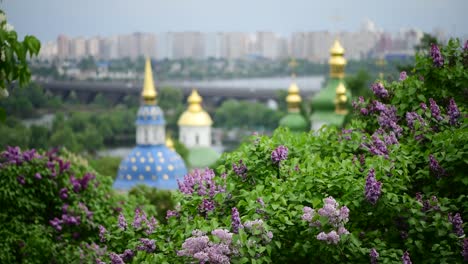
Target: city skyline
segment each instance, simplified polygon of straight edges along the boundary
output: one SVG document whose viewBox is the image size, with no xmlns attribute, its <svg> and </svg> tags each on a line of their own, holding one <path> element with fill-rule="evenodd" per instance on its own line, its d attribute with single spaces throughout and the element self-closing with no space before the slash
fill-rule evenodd
<svg viewBox="0 0 468 264">
<path fill-rule="evenodd" d="M 396 32 L 403 28 L 417 28 L 429 33 L 435 29 L 445 31 L 447 35 L 463 37 L 468 36 L 468 23 L 463 14 L 468 8 L 468 2 L 461 0 L 438 1 L 434 0 L 423 0 L 382 2 L 378 3 L 368 0 L 356 2 L 346 1 L 324 2 L 300 0 L 293 0 L 288 2 L 259 0 L 254 2 L 245 0 L 231 1 L 200 0 L 196 1 L 181 0 L 163 1 L 138 0 L 133 2 L 123 0 L 81 1 L 70 1 L 48 0 L 29 2 L 25 0 L 4 0 L 1 7 L 6 13 L 9 21 L 21 37 L 27 34 L 35 35 L 42 41 L 54 41 L 59 34 L 66 34 L 71 37 L 86 36 L 108 36 L 136 32 L 148 32 L 155 33 L 193 31 L 206 32 L 246 32 L 269 31 L 285 36 L 294 32 L 315 31 L 358 31 L 363 20 L 370 19 L 385 31 Z"/>
</svg>

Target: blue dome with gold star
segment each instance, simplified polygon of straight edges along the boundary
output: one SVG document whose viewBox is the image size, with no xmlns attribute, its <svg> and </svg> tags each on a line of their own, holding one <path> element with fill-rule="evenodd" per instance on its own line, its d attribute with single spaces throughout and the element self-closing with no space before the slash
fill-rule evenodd
<svg viewBox="0 0 468 264">
<path fill-rule="evenodd" d="M 145 66 L 145 76 L 142 94 L 144 104 L 140 106 L 137 114 L 136 125 L 136 137 L 137 145 L 126 158 L 122 160 L 114 185 L 114 189 L 127 190 L 138 184 L 143 184 L 160 189 L 178 189 L 177 180 L 187 174 L 187 170 L 183 160 L 174 150 L 168 148 L 165 144 L 165 122 L 163 112 L 156 104 L 156 97 L 157 93 L 154 87 L 150 61 L 148 59 Z"/>
<path fill-rule="evenodd" d="M 176 152 L 168 148 L 164 145 L 150 146 L 136 146 L 129 155 L 121 162 L 116 180 L 114 183 L 114 188 L 126 190 L 138 184 L 143 184 L 160 189 L 178 189 L 177 179 L 183 177 L 187 172 L 184 162 Z"/>
</svg>

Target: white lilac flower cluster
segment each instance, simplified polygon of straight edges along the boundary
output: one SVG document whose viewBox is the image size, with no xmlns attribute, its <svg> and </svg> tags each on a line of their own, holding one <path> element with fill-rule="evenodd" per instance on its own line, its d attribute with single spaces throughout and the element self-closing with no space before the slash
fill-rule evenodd
<svg viewBox="0 0 468 264">
<path fill-rule="evenodd" d="M 349 209 L 345 206 L 338 207 L 340 206 L 333 197 L 329 197 L 324 199 L 324 206 L 317 211 L 307 206 L 303 208 L 302 220 L 308 222 L 311 226 L 319 228 L 321 231 L 316 237 L 318 240 L 327 242 L 329 244 L 338 244 L 342 236 L 349 234 L 348 230 L 344 226 L 349 220 Z M 328 226 L 332 227 L 328 233 L 324 231 L 324 228 Z M 325 223 L 321 222 L 320 217 L 327 219 Z"/>
</svg>

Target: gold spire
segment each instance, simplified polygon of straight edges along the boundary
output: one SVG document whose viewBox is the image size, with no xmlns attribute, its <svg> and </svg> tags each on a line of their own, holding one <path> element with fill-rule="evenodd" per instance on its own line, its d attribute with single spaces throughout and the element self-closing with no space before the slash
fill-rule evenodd
<svg viewBox="0 0 468 264">
<path fill-rule="evenodd" d="M 333 45 L 330 50 L 330 54 L 331 56 L 329 60 L 330 70 L 330 77 L 335 78 L 343 78 L 344 76 L 344 68 L 346 64 L 346 60 L 344 57 L 344 53 L 345 51 L 338 40 L 335 40 Z"/>
<path fill-rule="evenodd" d="M 199 112 L 203 110 L 201 105 L 202 99 L 197 90 L 195 89 L 193 89 L 191 95 L 189 96 L 187 102 L 188 100 L 189 105 L 188 110 L 191 112 L 195 112 L 193 113 Z"/>
<path fill-rule="evenodd" d="M 211 118 L 206 111 L 204 111 L 201 105 L 202 97 L 198 93 L 196 89 L 193 89 L 191 94 L 188 98 L 188 104 L 189 102 L 188 110 L 184 112 L 181 116 L 178 121 L 178 125 L 187 126 L 211 126 L 213 122 Z"/>
<path fill-rule="evenodd" d="M 335 112 L 338 114 L 344 115 L 348 113 L 348 108 L 347 110 L 346 104 L 348 99 L 346 93 L 346 88 L 343 83 L 344 82 L 340 82 L 336 89 L 335 106 Z"/>
<path fill-rule="evenodd" d="M 168 148 L 174 151 L 175 151 L 175 147 L 174 142 L 170 135 L 167 135 L 165 143 Z"/>
<path fill-rule="evenodd" d="M 149 58 L 147 58 L 145 64 L 145 72 L 143 89 L 142 94 L 143 99 L 145 103 L 145 104 L 152 105 L 156 104 L 156 99 L 157 93 L 154 85 L 153 76 L 151 65 L 151 62 Z"/>
<path fill-rule="evenodd" d="M 288 90 L 288 94 L 286 98 L 286 101 L 288 105 L 288 112 L 295 113 L 299 112 L 300 110 L 300 104 L 302 101 L 301 97 L 299 93 L 300 92 L 298 87 L 294 79 L 295 76 L 293 74 L 293 81 L 289 87 Z"/>
</svg>

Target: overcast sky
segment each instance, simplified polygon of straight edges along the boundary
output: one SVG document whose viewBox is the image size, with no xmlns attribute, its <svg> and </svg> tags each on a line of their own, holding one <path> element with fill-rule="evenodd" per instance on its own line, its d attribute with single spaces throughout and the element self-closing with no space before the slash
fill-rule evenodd
<svg viewBox="0 0 468 264">
<path fill-rule="evenodd" d="M 377 26 L 387 31 L 395 32 L 402 28 L 416 27 L 430 33 L 434 28 L 444 29 L 449 35 L 468 36 L 468 0 L 394 0 L 390 1 L 372 0 L 346 0 L 340 1 L 320 0 L 178 0 L 1 0 L 0 6 L 7 14 L 7 18 L 21 36 L 33 34 L 43 41 L 53 40 L 61 33 L 71 36 L 88 36 L 99 35 L 104 36 L 135 32 L 151 32 L 184 31 L 188 30 L 208 32 L 223 31 L 241 31 L 246 32 L 271 31 L 286 35 L 295 31 L 337 30 L 357 31 L 365 18 L 375 22 Z M 338 23 L 333 17 L 342 17 Z"/>
</svg>

